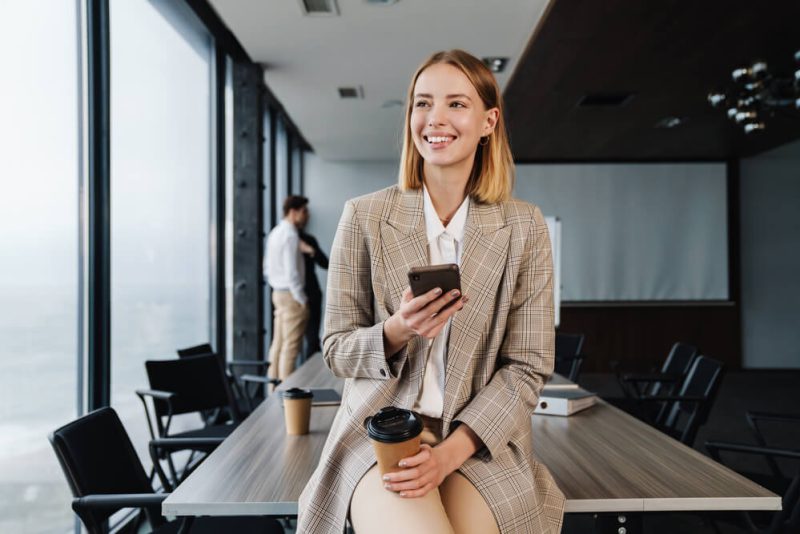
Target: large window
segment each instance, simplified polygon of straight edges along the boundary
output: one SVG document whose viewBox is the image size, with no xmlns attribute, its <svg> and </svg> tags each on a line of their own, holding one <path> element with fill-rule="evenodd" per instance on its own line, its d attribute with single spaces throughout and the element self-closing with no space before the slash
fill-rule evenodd
<svg viewBox="0 0 800 534">
<path fill-rule="evenodd" d="M 133 391 L 147 385 L 144 360 L 176 357 L 175 349 L 210 341 L 209 226 L 212 165 L 211 88 L 213 69 L 213 48 L 211 38 L 181 2 L 110 1 L 111 120 L 112 360 L 112 404 L 118 411 L 142 456 L 148 439 L 143 410 Z"/>
<path fill-rule="evenodd" d="M 0 46 L 4 51 L 2 93 L 0 100 L 0 152 L 2 192 L 0 198 L 0 386 L 0 532 L 63 532 L 73 526 L 70 492 L 46 435 L 77 416 L 78 336 L 78 197 L 80 174 L 80 112 L 79 14 L 76 1 L 53 2 L 5 2 L 0 20 Z"/>
<path fill-rule="evenodd" d="M 290 194 L 289 188 L 290 184 L 289 168 L 290 164 L 289 157 L 289 134 L 282 116 L 278 115 L 276 127 L 275 148 L 275 178 L 274 176 L 276 194 L 275 201 L 276 219 L 279 220 L 283 217 L 282 208 L 284 199 Z"/>
</svg>

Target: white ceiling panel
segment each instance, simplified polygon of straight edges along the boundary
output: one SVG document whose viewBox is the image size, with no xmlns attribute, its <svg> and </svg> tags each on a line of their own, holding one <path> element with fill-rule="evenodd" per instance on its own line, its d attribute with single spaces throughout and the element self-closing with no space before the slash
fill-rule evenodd
<svg viewBox="0 0 800 534">
<path fill-rule="evenodd" d="M 417 66 L 435 51 L 461 47 L 479 57 L 502 56 L 510 58 L 505 72 L 497 75 L 501 88 L 505 86 L 550 0 L 402 0 L 388 6 L 374 5 L 364 0 L 338 0 L 339 16 L 329 17 L 304 16 L 299 0 L 211 0 L 211 4 L 254 61 L 263 64 L 266 84 L 281 102 L 294 122 L 319 156 L 331 160 L 382 160 L 398 158 L 404 107 L 383 107 L 386 101 L 404 99 L 410 78 Z M 339 98 L 337 87 L 363 86 L 364 99 L 343 100 Z"/>
</svg>

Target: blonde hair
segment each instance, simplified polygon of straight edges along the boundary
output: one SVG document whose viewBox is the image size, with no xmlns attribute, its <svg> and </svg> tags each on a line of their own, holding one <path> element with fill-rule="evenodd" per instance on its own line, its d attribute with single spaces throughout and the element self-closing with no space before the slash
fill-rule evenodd
<svg viewBox="0 0 800 534">
<path fill-rule="evenodd" d="M 410 124 L 413 102 L 414 89 L 418 78 L 425 69 L 433 65 L 443 63 L 456 67 L 465 75 L 476 90 L 486 109 L 498 108 L 499 114 L 493 133 L 488 136 L 488 142 L 477 146 L 472 170 L 467 186 L 467 194 L 477 201 L 484 203 L 494 203 L 510 199 L 514 181 L 514 166 L 505 126 L 502 96 L 494 76 L 481 60 L 462 50 L 455 50 L 436 52 L 419 67 L 412 78 L 408 92 L 403 142 L 398 181 L 402 191 L 420 189 L 423 183 L 422 168 L 423 159 L 414 145 Z"/>
</svg>

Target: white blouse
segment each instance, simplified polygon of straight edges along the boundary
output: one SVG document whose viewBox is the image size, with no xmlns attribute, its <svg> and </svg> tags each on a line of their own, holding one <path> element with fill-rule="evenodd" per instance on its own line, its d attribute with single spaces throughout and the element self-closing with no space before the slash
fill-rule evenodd
<svg viewBox="0 0 800 534">
<path fill-rule="evenodd" d="M 452 263 L 461 264 L 461 253 L 463 249 L 463 239 L 469 204 L 469 195 L 465 198 L 445 229 L 435 210 L 427 189 L 423 186 L 424 195 L 423 202 L 424 217 L 429 248 L 429 265 Z M 451 322 L 451 318 L 435 339 L 429 342 L 428 355 L 423 379 L 423 383 L 413 409 L 422 414 L 430 417 L 441 418 L 443 411 L 443 400 L 445 384 L 445 363 Z"/>
</svg>

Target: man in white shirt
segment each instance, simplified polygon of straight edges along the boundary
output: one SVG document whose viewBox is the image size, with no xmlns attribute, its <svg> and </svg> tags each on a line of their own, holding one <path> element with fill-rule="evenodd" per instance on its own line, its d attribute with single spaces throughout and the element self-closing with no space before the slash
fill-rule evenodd
<svg viewBox="0 0 800 534">
<path fill-rule="evenodd" d="M 309 217 L 307 198 L 300 196 L 290 196 L 285 199 L 283 206 L 283 220 L 268 234 L 265 261 L 265 274 L 272 289 L 272 301 L 274 308 L 274 322 L 272 340 L 269 353 L 270 365 L 268 371 L 269 377 L 283 380 L 293 372 L 309 315 L 305 287 L 305 266 L 303 256 L 300 248 L 299 229 L 305 225 Z"/>
</svg>

